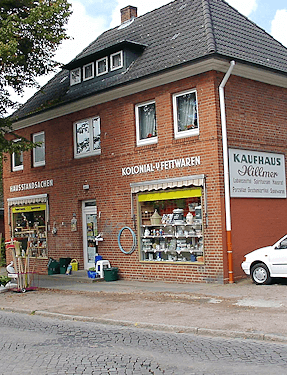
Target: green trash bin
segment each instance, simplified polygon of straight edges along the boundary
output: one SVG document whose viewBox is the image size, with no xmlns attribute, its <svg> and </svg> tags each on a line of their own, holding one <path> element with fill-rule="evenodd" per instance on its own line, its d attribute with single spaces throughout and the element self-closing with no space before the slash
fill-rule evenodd
<svg viewBox="0 0 287 375">
<path fill-rule="evenodd" d="M 104 271 L 104 280 L 109 282 L 110 281 L 114 281 L 118 280 L 118 269 L 117 267 L 114 267 L 110 268 L 105 268 Z"/>
<path fill-rule="evenodd" d="M 70 263 L 72 259 L 73 258 L 60 258 L 59 260 L 60 270 L 60 274 L 65 274 L 67 270 L 67 268 Z"/>
<path fill-rule="evenodd" d="M 48 275 L 59 274 L 60 272 L 60 263 L 57 261 L 53 260 L 49 262 L 48 269 Z"/>
</svg>

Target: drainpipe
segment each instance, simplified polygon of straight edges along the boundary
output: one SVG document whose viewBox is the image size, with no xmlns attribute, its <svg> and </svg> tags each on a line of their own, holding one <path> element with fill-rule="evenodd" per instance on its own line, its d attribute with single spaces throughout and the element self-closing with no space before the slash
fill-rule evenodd
<svg viewBox="0 0 287 375">
<path fill-rule="evenodd" d="M 227 139 L 226 118 L 224 88 L 228 80 L 235 65 L 235 61 L 231 61 L 230 66 L 221 83 L 219 87 L 220 112 L 221 114 L 222 139 L 223 149 L 224 180 L 225 200 L 226 231 L 227 243 L 228 267 L 229 283 L 234 283 L 233 266 L 232 242 L 231 233 L 231 222 L 230 199 L 229 174 L 228 161 L 228 148 Z"/>
</svg>

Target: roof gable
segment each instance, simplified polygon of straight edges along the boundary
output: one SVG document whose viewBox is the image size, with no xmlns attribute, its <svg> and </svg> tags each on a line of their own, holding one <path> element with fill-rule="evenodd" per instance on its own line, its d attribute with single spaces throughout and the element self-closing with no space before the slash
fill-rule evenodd
<svg viewBox="0 0 287 375">
<path fill-rule="evenodd" d="M 141 46 L 141 49 L 134 61 L 127 69 L 111 76 L 103 77 L 96 81 L 92 80 L 70 87 L 68 77 L 69 71 L 64 69 L 37 93 L 15 113 L 20 118 L 55 105 L 61 105 L 88 96 L 159 73 L 213 56 L 220 56 L 224 58 L 237 60 L 245 63 L 280 72 L 287 75 L 287 49 L 263 30 L 222 0 L 177 0 L 137 18 L 126 27 L 116 27 L 103 33 L 65 67 L 70 69 L 99 56 L 106 51 L 124 43 L 128 44 L 129 48 Z"/>
</svg>

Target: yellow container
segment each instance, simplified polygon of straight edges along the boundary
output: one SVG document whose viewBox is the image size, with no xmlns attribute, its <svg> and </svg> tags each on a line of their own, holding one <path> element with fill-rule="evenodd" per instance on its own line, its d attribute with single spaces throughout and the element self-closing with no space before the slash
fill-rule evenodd
<svg viewBox="0 0 287 375">
<path fill-rule="evenodd" d="M 72 271 L 78 271 L 78 261 L 76 259 L 72 259 L 70 263 L 72 267 Z"/>
</svg>

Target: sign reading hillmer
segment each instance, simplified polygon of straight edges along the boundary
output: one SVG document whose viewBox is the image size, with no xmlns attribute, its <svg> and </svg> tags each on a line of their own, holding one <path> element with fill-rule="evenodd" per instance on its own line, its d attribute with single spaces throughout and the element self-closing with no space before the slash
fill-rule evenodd
<svg viewBox="0 0 287 375">
<path fill-rule="evenodd" d="M 285 156 L 282 154 L 233 149 L 229 149 L 229 161 L 230 183 L 230 193 L 231 197 L 254 198 L 286 198 L 286 186 L 285 163 Z"/>
</svg>

